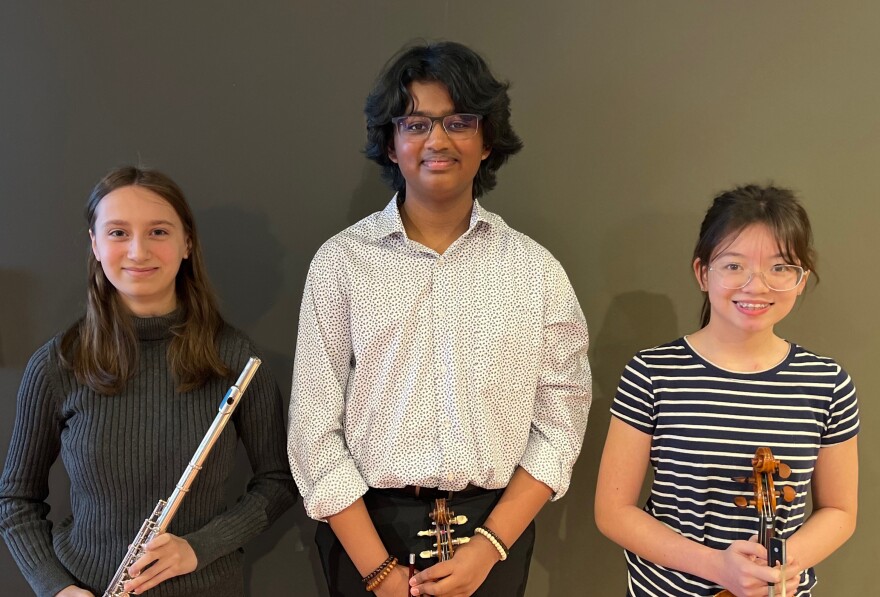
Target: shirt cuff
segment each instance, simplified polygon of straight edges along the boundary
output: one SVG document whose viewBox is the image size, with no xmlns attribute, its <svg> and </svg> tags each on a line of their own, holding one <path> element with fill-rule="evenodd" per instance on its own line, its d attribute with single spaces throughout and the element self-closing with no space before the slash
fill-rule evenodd
<svg viewBox="0 0 880 597">
<path fill-rule="evenodd" d="M 347 465 L 337 467 L 312 485 L 311 489 L 303 494 L 303 501 L 307 514 L 313 519 L 326 522 L 327 518 L 340 512 L 352 504 L 366 493 L 369 487 L 352 462 L 350 460 Z"/>
<path fill-rule="evenodd" d="M 538 434 L 532 433 L 519 465 L 529 473 L 532 477 L 548 486 L 553 492 L 550 501 L 555 501 L 561 498 L 568 491 L 571 477 L 571 467 L 561 461 L 559 452 L 545 439 Z"/>
</svg>

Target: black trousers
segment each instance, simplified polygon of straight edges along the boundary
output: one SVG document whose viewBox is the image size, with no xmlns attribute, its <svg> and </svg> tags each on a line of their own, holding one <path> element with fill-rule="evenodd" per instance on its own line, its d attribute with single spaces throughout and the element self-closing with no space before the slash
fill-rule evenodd
<svg viewBox="0 0 880 597">
<path fill-rule="evenodd" d="M 410 552 L 417 554 L 416 566 L 420 571 L 438 562 L 435 558 L 425 559 L 418 557 L 419 552 L 432 548 L 432 538 L 417 536 L 418 531 L 431 528 L 430 513 L 435 505 L 433 499 L 425 499 L 402 495 L 394 490 L 371 489 L 363 496 L 366 506 L 381 539 L 390 554 L 397 557 L 400 565 L 406 566 Z M 535 539 L 535 526 L 533 521 L 511 548 L 508 559 L 495 565 L 483 584 L 473 595 L 480 597 L 522 597 L 525 591 Z M 328 524 L 320 523 L 315 538 L 331 597 L 362 597 L 367 594 L 359 573 Z M 503 490 L 495 490 L 465 497 L 454 496 L 446 505 L 454 514 L 467 516 L 469 522 L 455 527 L 455 536 L 473 536 L 475 528 L 483 523 L 501 496 Z"/>
</svg>

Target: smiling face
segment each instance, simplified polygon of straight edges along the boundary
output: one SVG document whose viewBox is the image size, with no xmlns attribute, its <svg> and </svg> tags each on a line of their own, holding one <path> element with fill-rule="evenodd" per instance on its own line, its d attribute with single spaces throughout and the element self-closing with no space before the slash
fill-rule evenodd
<svg viewBox="0 0 880 597">
<path fill-rule="evenodd" d="M 144 317 L 167 314 L 176 308 L 175 280 L 182 261 L 189 256 L 189 240 L 180 217 L 170 203 L 154 192 L 140 186 L 125 186 L 114 190 L 101 199 L 95 212 L 95 220 L 90 232 L 94 256 L 100 263 L 104 274 L 117 291 L 124 304 L 136 315 Z"/>
<path fill-rule="evenodd" d="M 754 224 L 732 235 L 721 244 L 709 264 L 702 264 L 698 258 L 694 263 L 694 272 L 702 289 L 707 291 L 711 310 L 709 324 L 705 327 L 715 333 L 730 337 L 741 337 L 764 333 L 772 334 L 775 324 L 782 320 L 792 309 L 798 296 L 805 287 L 807 275 L 796 288 L 788 291 L 774 291 L 767 287 L 760 275 L 754 274 L 747 285 L 739 289 L 732 290 L 722 287 L 718 273 L 707 268 L 723 263 L 727 267 L 738 267 L 754 272 L 766 271 L 774 266 L 787 264 L 777 240 L 769 228 L 762 224 Z"/>
<path fill-rule="evenodd" d="M 393 146 L 388 148 L 388 157 L 398 165 L 406 182 L 406 200 L 438 202 L 473 200 L 473 182 L 483 159 L 489 156 L 490 150 L 484 147 L 482 129 L 473 137 L 453 140 L 446 133 L 441 123 L 437 121 L 428 137 L 415 139 L 403 137 L 395 130 Z M 412 99 L 411 114 L 436 117 L 454 114 L 456 110 L 447 88 L 443 84 L 433 81 L 420 82 L 414 81 L 408 87 Z"/>
</svg>

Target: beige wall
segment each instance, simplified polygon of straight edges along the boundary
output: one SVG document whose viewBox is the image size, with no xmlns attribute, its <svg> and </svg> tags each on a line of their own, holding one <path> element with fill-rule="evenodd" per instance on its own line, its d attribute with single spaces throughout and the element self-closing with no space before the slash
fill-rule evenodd
<svg viewBox="0 0 880 597">
<path fill-rule="evenodd" d="M 868 2 L 555 1 L 489 0 L 428 3 L 394 1 L 272 2 L 4 3 L 0 10 L 0 448 L 5 451 L 14 411 L 13 397 L 28 355 L 77 314 L 83 297 L 85 235 L 80 213 L 89 187 L 110 166 L 139 159 L 168 171 L 188 191 L 206 240 L 209 267 L 229 318 L 264 346 L 278 381 L 287 392 L 300 296 L 307 264 L 319 244 L 337 230 L 385 204 L 389 195 L 362 156 L 362 101 L 382 63 L 402 44 L 415 37 L 457 39 L 485 53 L 498 74 L 511 80 L 514 122 L 527 147 L 500 172 L 500 184 L 484 204 L 550 249 L 566 267 L 591 326 L 595 397 L 587 438 L 570 494 L 542 512 L 528 595 L 621 596 L 625 580 L 622 552 L 596 532 L 591 511 L 597 466 L 618 373 L 633 352 L 695 329 L 701 297 L 690 275 L 689 257 L 703 211 L 714 192 L 737 183 L 772 181 L 797 188 L 814 221 L 822 280 L 781 327 L 786 337 L 840 360 L 856 381 L 862 401 L 861 516 L 855 538 L 819 568 L 818 597 L 877 592 L 867 583 L 877 559 L 880 518 L 872 510 L 880 480 L 877 439 L 879 374 L 876 365 L 878 266 L 880 107 L 880 5 Z M 323 595 L 312 539 L 313 524 L 297 508 L 249 549 L 248 582 L 253 595 Z M 5 549 L 0 548 L 0 566 L 15 595 L 27 593 Z M 52 499 L 58 516 L 65 511 L 63 475 L 55 471 Z"/>
</svg>

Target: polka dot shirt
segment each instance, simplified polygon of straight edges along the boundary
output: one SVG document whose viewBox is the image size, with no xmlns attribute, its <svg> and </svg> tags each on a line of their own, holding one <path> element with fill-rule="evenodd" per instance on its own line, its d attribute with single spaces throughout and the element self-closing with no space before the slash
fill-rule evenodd
<svg viewBox="0 0 880 597">
<path fill-rule="evenodd" d="M 369 489 L 416 485 L 458 491 L 471 484 L 490 489 L 505 487 L 518 465 L 552 489 L 556 500 L 567 491 L 573 466 L 582 445 L 591 397 L 587 329 L 582 311 L 564 270 L 547 250 L 474 202 L 469 228 L 442 255 L 407 238 L 394 197 L 387 207 L 334 236 L 319 249 L 310 267 L 302 301 L 292 387 L 288 452 L 292 471 L 310 516 L 322 520 L 348 507 Z"/>
</svg>

